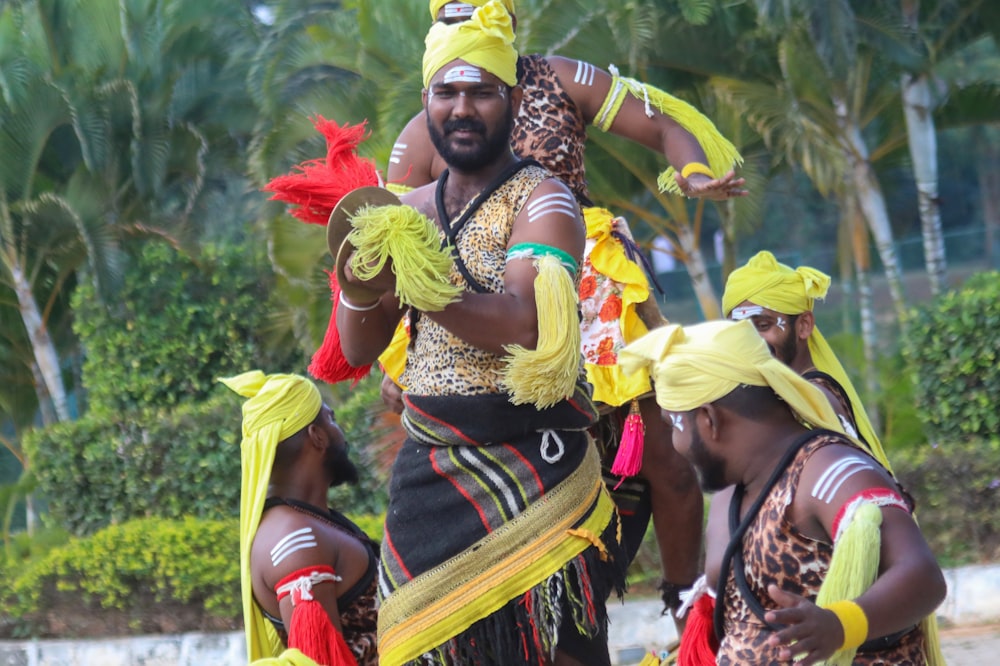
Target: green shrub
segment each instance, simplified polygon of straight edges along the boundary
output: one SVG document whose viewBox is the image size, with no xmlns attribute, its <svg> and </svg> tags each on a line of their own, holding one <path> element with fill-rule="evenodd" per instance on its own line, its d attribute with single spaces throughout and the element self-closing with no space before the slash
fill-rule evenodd
<svg viewBox="0 0 1000 666">
<path fill-rule="evenodd" d="M 88 415 L 81 419 L 30 432 L 24 439 L 24 446 L 49 505 L 50 516 L 77 535 L 87 534 L 107 525 L 141 517 L 179 518 L 187 515 L 213 519 L 238 515 L 240 484 L 240 398 L 221 387 L 211 400 L 170 410 L 148 409 L 121 416 Z"/>
<path fill-rule="evenodd" d="M 979 562 L 994 562 L 1000 560 L 1000 439 L 995 437 L 988 440 L 969 441 L 911 450 L 893 459 L 895 473 L 916 501 L 916 514 L 922 530 L 935 553 L 944 565 L 951 566 Z"/>
<path fill-rule="evenodd" d="M 914 385 L 916 401 L 931 440 L 943 442 L 964 441 L 970 438 L 987 438 L 1000 431 L 1000 412 L 997 408 L 996 400 L 1000 390 L 1000 272 L 989 272 L 975 275 L 959 290 L 944 294 L 927 305 L 915 309 L 912 313 L 905 349 Z"/>
<path fill-rule="evenodd" d="M 139 409 L 170 406 L 205 399 L 213 390 L 216 378 L 254 368 L 296 368 L 306 363 L 303 355 L 287 345 L 267 345 L 264 339 L 270 313 L 268 294 L 273 293 L 274 275 L 262 248 L 246 245 L 204 246 L 197 263 L 164 243 L 145 242 L 138 250 L 125 275 L 124 287 L 116 303 L 100 303 L 89 283 L 81 284 L 73 294 L 74 328 L 84 349 L 83 382 L 87 389 L 91 412 L 103 415 L 119 415 Z"/>
<path fill-rule="evenodd" d="M 189 625 L 177 628 L 188 631 L 209 627 L 237 627 L 241 613 L 239 561 L 239 529 L 237 520 L 207 521 L 190 518 L 179 521 L 144 519 L 110 527 L 85 538 L 76 538 L 24 566 L 5 587 L 1 597 L 6 625 L 14 624 L 20 634 L 73 636 L 73 623 L 82 623 L 87 616 L 116 617 L 123 623 L 118 629 L 144 633 L 177 622 L 177 608 L 186 608 Z M 80 618 L 58 617 L 65 612 Z"/>
</svg>

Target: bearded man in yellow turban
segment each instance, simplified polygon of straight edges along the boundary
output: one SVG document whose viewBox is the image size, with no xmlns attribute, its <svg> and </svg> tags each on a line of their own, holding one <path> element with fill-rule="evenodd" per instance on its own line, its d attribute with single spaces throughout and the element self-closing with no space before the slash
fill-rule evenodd
<svg viewBox="0 0 1000 666">
<path fill-rule="evenodd" d="M 587 432 L 598 417 L 581 369 L 576 280 L 585 242 L 585 225 L 571 190 L 535 162 L 518 159 L 510 150 L 510 131 L 521 100 L 510 14 L 497 0 L 475 10 L 468 20 L 454 25 L 436 24 L 428 32 L 423 63 L 425 121 L 437 152 L 447 160 L 447 170 L 438 182 L 402 195 L 401 203 L 427 216 L 453 262 L 444 280 L 459 287 L 454 299 L 436 306 L 409 307 L 411 341 L 402 372 L 403 423 L 407 436 L 392 468 L 380 570 L 379 651 L 381 666 L 409 664 L 608 664 L 605 599 L 623 584 L 626 564 L 615 507 L 601 479 L 599 457 Z M 398 290 L 405 277 L 392 272 L 401 257 L 373 272 L 360 258 L 363 246 L 347 258 L 337 324 L 345 359 L 354 367 L 373 362 L 388 345 L 403 314 Z"/>
<path fill-rule="evenodd" d="M 240 554 L 243 610 L 249 660 L 302 665 L 315 663 L 330 666 L 374 666 L 378 663 L 376 648 L 376 578 L 378 545 L 346 517 L 327 506 L 327 492 L 331 486 L 358 481 L 358 471 L 348 457 L 346 442 L 330 408 L 324 404 L 317 387 L 305 377 L 252 371 L 219 381 L 246 399 L 243 405 L 242 475 L 240 517 Z"/>
<path fill-rule="evenodd" d="M 891 467 L 858 394 L 841 364 L 816 325 L 813 310 L 815 301 L 826 297 L 831 281 L 829 275 L 808 266 L 793 268 L 778 262 L 771 252 L 761 251 L 728 276 L 722 300 L 724 316 L 734 320 L 750 320 L 776 358 L 817 386 L 826 394 L 847 433 L 860 440 L 887 469 Z"/>
<path fill-rule="evenodd" d="M 661 155 L 668 166 L 660 182 L 665 189 L 691 197 L 721 200 L 744 195 L 743 182 L 732 170 L 742 160 L 735 149 L 701 112 L 660 90 L 581 60 L 537 53 L 520 55 L 517 63 L 524 100 L 514 120 L 511 146 L 517 156 L 535 159 L 570 187 L 584 214 L 588 234 L 578 286 L 581 297 L 581 347 L 588 378 L 603 414 L 594 432 L 602 454 L 605 477 L 623 519 L 623 536 L 631 558 L 637 553 L 652 517 L 662 565 L 665 608 L 677 609 L 680 592 L 698 577 L 703 506 L 691 468 L 671 447 L 668 428 L 660 423 L 648 376 L 641 373 L 626 377 L 617 363 L 618 354 L 624 345 L 664 322 L 653 289 L 626 219 L 593 204 L 587 184 L 584 160 L 586 138 L 593 127 L 636 142 Z M 435 149 L 422 112 L 409 121 L 394 145 L 387 169 L 387 187 L 399 192 L 437 180 L 447 162 Z M 380 360 L 386 373 L 382 388 L 385 403 L 396 411 L 402 410 L 397 384 L 407 339 L 403 334 Z M 429 0 L 431 20 L 451 24 L 467 20 L 486 0 Z M 516 25 L 515 0 L 503 0 L 503 5 Z"/>
<path fill-rule="evenodd" d="M 647 369 L 654 378 L 657 401 L 674 430 L 673 444 L 697 469 L 704 489 L 710 493 L 733 487 L 728 509 L 710 511 L 707 533 L 724 535 L 727 546 L 706 553 L 706 587 L 715 590 L 716 603 L 709 625 L 719 643 L 713 663 L 728 666 L 751 663 L 910 664 L 940 664 L 933 628 L 933 612 L 946 593 L 942 572 L 914 520 L 903 490 L 884 467 L 842 430 L 838 419 L 822 392 L 772 355 L 750 322 L 715 321 L 688 327 L 671 325 L 652 332 L 622 351 L 624 371 Z M 687 631 L 682 642 L 681 661 L 689 638 Z"/>
</svg>

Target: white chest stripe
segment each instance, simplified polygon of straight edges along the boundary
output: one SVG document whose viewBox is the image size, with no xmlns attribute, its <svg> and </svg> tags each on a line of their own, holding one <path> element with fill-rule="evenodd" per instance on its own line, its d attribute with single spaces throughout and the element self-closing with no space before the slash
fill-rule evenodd
<svg viewBox="0 0 1000 666">
<path fill-rule="evenodd" d="M 592 86 L 594 80 L 596 68 L 592 64 L 581 61 L 577 61 L 577 69 L 574 78 L 574 82 L 580 84 L 587 86 Z"/>
<path fill-rule="evenodd" d="M 408 144 L 397 142 L 393 147 L 390 156 L 389 160 L 390 162 L 398 164 L 404 154 Z"/>
<path fill-rule="evenodd" d="M 306 527 L 289 534 L 279 541 L 271 551 L 272 565 L 276 567 L 286 558 L 293 553 L 305 549 L 317 547 L 318 543 L 311 527 Z"/>
<path fill-rule="evenodd" d="M 527 207 L 528 221 L 533 222 L 542 216 L 548 214 L 564 214 L 575 218 L 577 215 L 577 208 L 575 200 L 571 195 L 563 193 L 555 193 L 543 196 L 529 203 Z"/>
<path fill-rule="evenodd" d="M 828 504 L 832 501 L 839 489 L 845 481 L 855 474 L 871 467 L 868 463 L 859 459 L 853 458 L 839 461 L 826 470 L 817 482 L 812 491 L 811 496 Z"/>
</svg>

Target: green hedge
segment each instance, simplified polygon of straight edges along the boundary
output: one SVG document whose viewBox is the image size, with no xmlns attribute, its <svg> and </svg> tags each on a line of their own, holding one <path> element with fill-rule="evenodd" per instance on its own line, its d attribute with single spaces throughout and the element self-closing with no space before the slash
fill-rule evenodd
<svg viewBox="0 0 1000 666">
<path fill-rule="evenodd" d="M 930 440 L 942 442 L 964 441 L 970 438 L 988 439 L 1000 432 L 1000 410 L 997 406 L 997 398 L 1000 394 L 1000 272 L 993 271 L 972 276 L 961 289 L 944 294 L 927 305 L 913 310 L 905 350 L 913 381 L 920 416 L 926 427 Z"/>
<path fill-rule="evenodd" d="M 241 615 L 239 562 L 239 529 L 237 520 L 208 521 L 188 518 L 180 521 L 145 519 L 109 527 L 86 538 L 75 538 L 15 571 L 5 571 L 4 591 L 0 594 L 5 625 L 11 635 L 72 636 L 84 627 L 93 627 L 96 618 L 104 618 L 103 627 L 134 632 L 154 631 L 168 625 L 182 631 L 239 626 Z"/>
<path fill-rule="evenodd" d="M 934 552 L 945 566 L 1000 561 L 1000 437 L 987 440 L 970 441 L 911 450 L 893 459 L 895 473 L 917 502 L 916 514 L 922 529 Z"/>
<path fill-rule="evenodd" d="M 241 416 L 238 396 L 220 387 L 216 396 L 205 402 L 169 410 L 145 410 L 119 418 L 89 415 L 79 420 L 29 432 L 23 445 L 49 505 L 50 517 L 78 536 L 110 524 L 145 516 L 221 518 L 238 515 L 240 486 L 240 442 Z"/>
</svg>

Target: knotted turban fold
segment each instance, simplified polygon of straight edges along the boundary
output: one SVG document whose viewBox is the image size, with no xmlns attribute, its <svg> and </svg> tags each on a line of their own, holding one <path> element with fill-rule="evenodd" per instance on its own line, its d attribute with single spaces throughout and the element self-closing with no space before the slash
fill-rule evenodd
<svg viewBox="0 0 1000 666">
<path fill-rule="evenodd" d="M 433 23 L 425 39 L 425 52 L 423 60 L 423 84 L 428 87 L 433 76 L 448 63 L 459 59 L 471 65 L 479 67 L 496 76 L 509 86 L 517 85 L 517 53 L 513 46 L 514 36 L 511 16 L 499 0 L 491 0 L 475 11 L 471 19 L 456 24 Z"/>
</svg>

